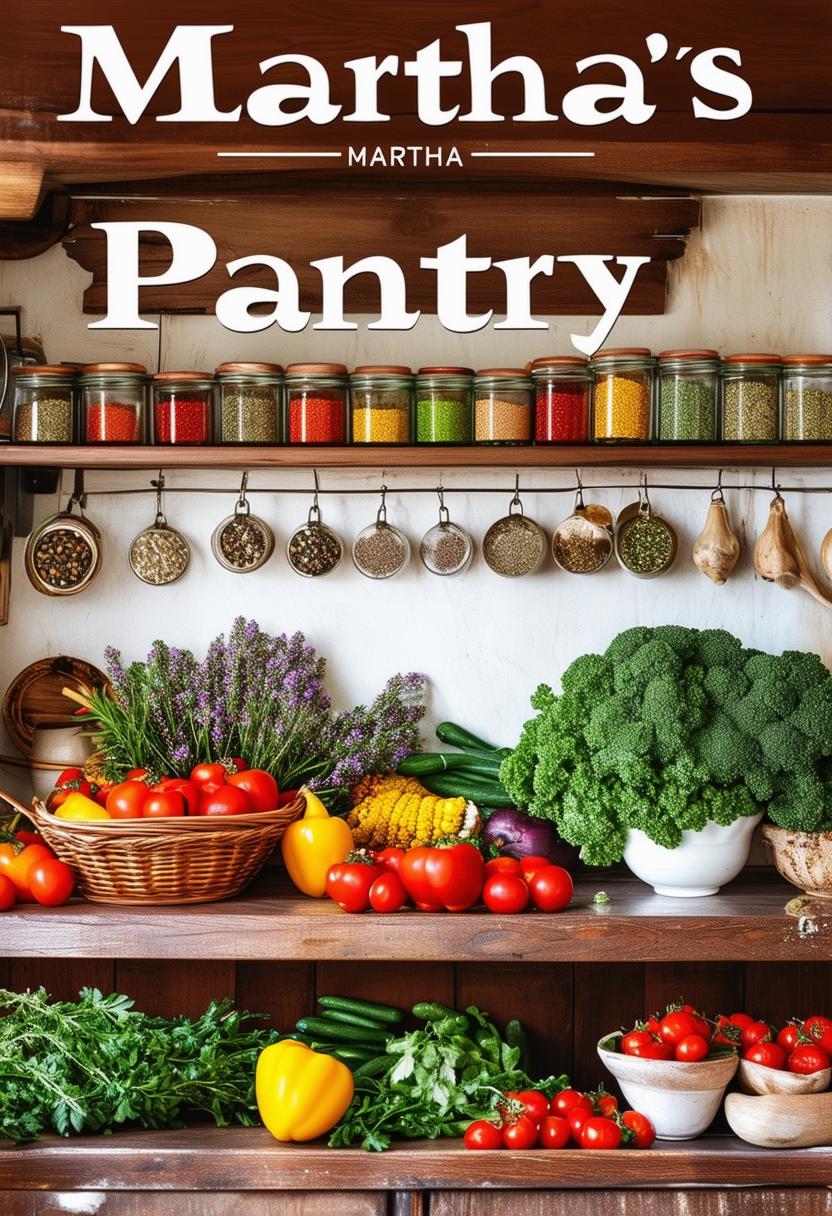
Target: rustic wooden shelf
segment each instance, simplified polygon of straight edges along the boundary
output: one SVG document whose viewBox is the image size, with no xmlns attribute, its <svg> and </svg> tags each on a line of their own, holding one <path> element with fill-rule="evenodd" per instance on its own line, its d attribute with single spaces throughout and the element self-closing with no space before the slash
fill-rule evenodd
<svg viewBox="0 0 832 1216">
<path fill-rule="evenodd" d="M 281 887 L 277 872 L 270 871 L 245 895 L 223 903 L 175 907 L 124 908 L 75 901 L 57 910 L 19 904 L 2 917 L 2 952 L 5 957 L 143 959 L 273 960 L 458 962 L 585 962 L 832 961 L 832 904 L 826 915 L 814 905 L 811 932 L 784 909 L 799 893 L 776 877 L 749 877 L 733 884 L 717 896 L 695 899 L 661 898 L 637 880 L 600 878 L 577 883 L 574 901 L 564 913 L 499 916 L 476 910 L 457 915 L 408 912 L 353 917 L 330 901 L 294 897 Z M 592 899 L 601 886 L 609 893 L 609 904 L 597 906 Z"/>
<path fill-rule="evenodd" d="M 168 1191 L 391 1190 L 503 1188 L 582 1189 L 782 1185 L 832 1185 L 832 1149 L 770 1151 L 756 1148 L 730 1136 L 710 1136 L 687 1142 L 660 1141 L 649 1151 L 600 1152 L 583 1150 L 490 1152 L 473 1155 L 457 1140 L 412 1142 L 378 1154 L 356 1149 L 329 1150 L 322 1144 L 278 1145 L 264 1129 L 199 1128 L 175 1132 L 123 1132 L 109 1137 L 87 1136 L 66 1141 L 53 1136 L 24 1147 L 0 1150 L 0 1190 L 40 1190 L 47 1179 L 51 1191 Z"/>
<path fill-rule="evenodd" d="M 744 467 L 832 467 L 832 444 L 725 444 L 605 444 L 519 446 L 300 446 L 294 447 L 202 446 L 120 446 L 0 445 L 0 465 L 97 469 L 221 468 L 332 468 L 357 469 L 426 468 L 564 468 L 587 467 L 689 468 Z"/>
</svg>

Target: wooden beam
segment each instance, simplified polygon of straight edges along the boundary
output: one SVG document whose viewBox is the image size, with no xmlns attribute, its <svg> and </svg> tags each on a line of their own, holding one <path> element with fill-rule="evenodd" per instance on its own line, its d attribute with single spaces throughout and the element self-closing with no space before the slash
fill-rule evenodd
<svg viewBox="0 0 832 1216">
<path fill-rule="evenodd" d="M 0 157 L 0 220 L 31 220 L 38 209 L 43 182 L 44 171 L 43 164 L 35 161 L 4 158 Z"/>
</svg>

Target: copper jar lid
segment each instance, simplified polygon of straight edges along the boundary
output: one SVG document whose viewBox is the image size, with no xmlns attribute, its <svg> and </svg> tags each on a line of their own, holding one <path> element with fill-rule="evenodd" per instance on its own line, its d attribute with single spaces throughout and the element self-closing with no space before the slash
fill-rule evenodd
<svg viewBox="0 0 832 1216">
<path fill-rule="evenodd" d="M 147 375 L 147 368 L 142 364 L 123 362 L 103 362 L 83 365 L 80 369 L 80 375 L 109 374 L 134 374 Z"/>
<path fill-rule="evenodd" d="M 9 369 L 12 376 L 36 375 L 41 376 L 65 376 L 74 377 L 77 373 L 77 365 L 44 365 L 23 364 L 14 366 Z"/>
<path fill-rule="evenodd" d="M 434 367 L 423 367 L 419 368 L 417 374 L 420 376 L 436 376 L 440 375 L 461 376 L 465 376 L 470 377 L 474 375 L 474 370 L 466 367 L 440 366 Z"/>
<path fill-rule="evenodd" d="M 224 362 L 217 366 L 215 374 L 218 376 L 223 375 L 283 375 L 283 365 L 263 362 Z"/>
<path fill-rule="evenodd" d="M 660 352 L 657 357 L 660 361 L 667 360 L 692 360 L 719 359 L 719 352 L 715 350 L 702 348 L 704 349 L 692 349 L 670 350 Z"/>
<path fill-rule="evenodd" d="M 286 376 L 345 376 L 349 373 L 346 365 L 338 363 L 298 363 L 287 365 Z"/>
<path fill-rule="evenodd" d="M 166 383 L 178 381 L 210 381 L 214 379 L 212 373 L 199 371 L 179 371 L 177 372 L 161 372 L 154 374 L 152 378 L 155 383 Z"/>
</svg>

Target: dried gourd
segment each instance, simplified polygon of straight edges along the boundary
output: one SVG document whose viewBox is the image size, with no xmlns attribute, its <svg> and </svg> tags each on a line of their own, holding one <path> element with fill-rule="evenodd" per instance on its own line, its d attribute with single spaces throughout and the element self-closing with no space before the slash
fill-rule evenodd
<svg viewBox="0 0 832 1216">
<path fill-rule="evenodd" d="M 726 506 L 722 497 L 712 499 L 704 528 L 695 541 L 693 547 L 693 560 L 698 569 L 718 585 L 724 585 L 739 559 L 741 546 L 738 538 L 731 528 Z"/>
<path fill-rule="evenodd" d="M 826 607 L 832 607 L 832 600 L 821 588 L 812 574 L 804 552 L 788 518 L 784 501 L 778 493 L 770 504 L 768 521 L 755 546 L 754 555 L 755 571 L 764 579 L 786 588 L 800 587 Z"/>
</svg>

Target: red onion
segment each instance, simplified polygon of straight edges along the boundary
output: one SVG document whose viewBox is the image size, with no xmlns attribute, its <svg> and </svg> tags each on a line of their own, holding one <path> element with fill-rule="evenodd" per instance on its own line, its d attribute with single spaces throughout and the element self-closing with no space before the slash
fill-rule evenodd
<svg viewBox="0 0 832 1216">
<path fill-rule="evenodd" d="M 495 810 L 488 820 L 483 830 L 483 838 L 496 847 L 501 854 L 521 859 L 527 856 L 545 856 L 553 863 L 573 872 L 578 862 L 578 849 L 561 839 L 551 823 L 514 809 Z"/>
</svg>

